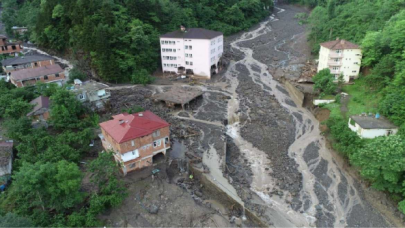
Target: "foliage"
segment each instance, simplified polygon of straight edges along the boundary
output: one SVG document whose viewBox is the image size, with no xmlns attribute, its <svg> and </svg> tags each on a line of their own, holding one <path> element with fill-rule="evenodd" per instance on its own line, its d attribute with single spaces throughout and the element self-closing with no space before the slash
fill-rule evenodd
<svg viewBox="0 0 405 228">
<path fill-rule="evenodd" d="M 31 40 L 38 44 L 61 52 L 72 49 L 74 53 L 80 52 L 84 54 L 83 58 L 89 59 L 94 72 L 102 79 L 111 82 L 130 82 L 138 84 L 146 84 L 151 82 L 150 75 L 159 65 L 159 35 L 170 31 L 177 30 L 181 24 L 190 27 L 200 27 L 222 31 L 226 35 L 246 29 L 265 18 L 273 6 L 273 0 L 242 0 L 222 1 L 206 0 L 202 1 L 190 0 L 144 0 L 132 1 L 128 0 L 116 1 L 96 0 L 92 1 L 74 0 L 48 0 L 44 1 L 38 0 L 19 1 L 15 0 L 3 0 L 4 10 L 2 20 L 5 24 L 7 33 L 11 35 L 11 26 L 20 25 L 28 26 Z"/>
<path fill-rule="evenodd" d="M 297 13 L 294 17 L 294 18 L 299 20 L 299 23 L 300 25 L 305 24 L 307 23 L 308 15 L 309 14 L 302 12 L 304 13 Z"/>
<path fill-rule="evenodd" d="M 378 137 L 367 144 L 361 149 L 356 152 L 351 158 L 351 162 L 361 168 L 361 175 L 372 181 L 374 187 L 379 190 L 387 190 L 393 193 L 398 193 L 403 191 L 403 187 L 402 184 L 404 180 L 405 162 L 404 158 L 405 154 L 405 144 L 403 140 L 400 136 L 390 136 L 388 137 Z"/>
<path fill-rule="evenodd" d="M 123 112 L 125 112 L 131 114 L 146 111 L 140 106 L 136 105 L 130 108 L 120 110 Z"/>
<path fill-rule="evenodd" d="M 320 71 L 313 77 L 314 85 L 314 89 L 316 89 L 320 90 L 321 94 L 321 96 L 327 95 L 331 95 L 336 93 L 337 86 L 336 85 L 334 82 L 334 76 L 331 74 L 329 69 L 325 69 Z"/>
<path fill-rule="evenodd" d="M 332 117 L 327 120 L 327 125 L 334 140 L 333 147 L 337 150 L 345 155 L 350 157 L 353 154 L 363 146 L 363 144 L 362 140 L 358 137 L 356 133 L 352 131 L 348 128 L 348 124 L 346 120 L 341 117 Z"/>
<path fill-rule="evenodd" d="M 0 215 L 0 227 L 32 227 L 32 223 L 31 220 L 23 217 L 21 217 L 13 213 L 8 213 L 3 216 Z"/>
<path fill-rule="evenodd" d="M 69 79 L 68 83 L 73 83 L 74 81 L 74 79 L 78 79 L 82 81 L 84 81 L 87 77 L 87 75 L 79 69 L 77 67 L 73 67 L 69 72 Z"/>
</svg>

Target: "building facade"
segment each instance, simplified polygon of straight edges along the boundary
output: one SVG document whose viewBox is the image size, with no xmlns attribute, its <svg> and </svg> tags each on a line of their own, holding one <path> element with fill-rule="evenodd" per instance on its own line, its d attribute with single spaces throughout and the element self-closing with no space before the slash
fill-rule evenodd
<svg viewBox="0 0 405 228">
<path fill-rule="evenodd" d="M 348 125 L 351 130 L 357 133 L 360 138 L 373 138 L 383 136 L 395 135 L 398 131 L 398 127 L 394 125 L 390 122 L 384 118 L 377 116 L 377 118 L 374 116 L 368 116 L 364 115 L 362 116 L 351 116 L 349 119 Z"/>
<path fill-rule="evenodd" d="M 223 34 L 220 32 L 198 28 L 189 28 L 181 27 L 180 30 L 165 34 L 160 37 L 161 54 L 162 68 L 163 72 L 169 72 L 183 74 L 190 74 L 210 78 L 213 74 L 218 73 L 220 66 L 220 61 L 223 51 Z"/>
<path fill-rule="evenodd" d="M 319 54 L 318 72 L 324 69 L 330 69 L 331 73 L 335 76 L 336 81 L 342 75 L 345 82 L 349 82 L 351 78 L 352 79 L 357 78 L 360 72 L 360 68 L 361 64 L 362 56 L 361 50 L 359 46 L 355 44 L 345 40 L 336 39 L 336 40 L 323 43 L 320 44 L 321 46 Z"/>
<path fill-rule="evenodd" d="M 106 151 L 113 151 L 115 160 L 121 165 L 121 169 L 124 175 L 132 171 L 153 165 L 153 157 L 156 155 L 161 153 L 165 155 L 167 150 L 170 148 L 170 131 L 168 123 L 149 111 L 141 112 L 140 113 L 130 114 L 125 113 L 114 116 L 112 120 L 100 123 L 101 131 L 100 137 L 103 146 Z"/>
<path fill-rule="evenodd" d="M 17 53 L 21 52 L 23 48 L 22 47 L 20 43 L 16 43 L 8 42 L 7 37 L 3 35 L 0 35 L 0 44 L 1 48 L 0 50 L 0 54 L 8 54 L 13 56 L 17 55 Z"/>
<path fill-rule="evenodd" d="M 10 79 L 11 83 L 18 87 L 22 87 L 35 85 L 37 82 L 52 83 L 56 83 L 62 86 L 62 82 L 66 79 L 65 78 L 64 70 L 58 65 L 56 64 L 54 65 L 39 67 L 32 69 L 26 69 L 10 72 Z"/>
<path fill-rule="evenodd" d="M 8 59 L 1 61 L 4 72 L 8 73 L 19 70 L 26 69 L 30 69 L 45 66 L 54 65 L 55 61 L 53 57 L 48 56 L 44 55 L 27 55 L 25 56 L 20 56 Z"/>
</svg>

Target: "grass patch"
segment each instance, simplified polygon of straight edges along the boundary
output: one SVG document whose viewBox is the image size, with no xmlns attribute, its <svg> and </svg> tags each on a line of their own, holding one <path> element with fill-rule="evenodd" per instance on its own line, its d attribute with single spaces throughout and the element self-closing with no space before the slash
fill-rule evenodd
<svg viewBox="0 0 405 228">
<path fill-rule="evenodd" d="M 327 104 L 322 107 L 329 109 L 331 111 L 329 119 L 330 118 L 335 118 L 342 117 L 342 115 L 340 109 L 340 104 L 338 103 L 329 103 L 331 104 Z"/>
<path fill-rule="evenodd" d="M 348 109 L 347 116 L 349 116 L 364 113 L 362 112 L 370 113 L 368 112 L 374 113 L 378 112 L 378 104 L 381 98 L 381 96 L 377 93 L 373 92 L 369 90 L 365 83 L 364 77 L 363 77 L 355 81 L 355 84 L 351 85 L 345 85 L 342 90 L 347 93 L 351 96 L 350 100 L 348 104 Z"/>
<path fill-rule="evenodd" d="M 324 95 L 326 96 L 322 96 L 318 97 L 318 99 L 325 100 L 335 100 L 335 95 Z"/>
</svg>

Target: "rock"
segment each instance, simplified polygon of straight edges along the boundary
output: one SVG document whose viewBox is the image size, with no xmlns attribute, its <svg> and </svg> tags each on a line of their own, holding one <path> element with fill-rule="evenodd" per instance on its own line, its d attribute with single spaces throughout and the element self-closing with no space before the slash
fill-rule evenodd
<svg viewBox="0 0 405 228">
<path fill-rule="evenodd" d="M 194 194 L 199 197 L 203 197 L 201 196 L 203 195 L 201 191 L 197 190 L 199 191 L 195 191 Z"/>
<path fill-rule="evenodd" d="M 153 214 L 157 214 L 159 209 L 159 207 L 153 204 L 154 205 L 151 205 L 149 209 L 149 213 Z"/>
</svg>

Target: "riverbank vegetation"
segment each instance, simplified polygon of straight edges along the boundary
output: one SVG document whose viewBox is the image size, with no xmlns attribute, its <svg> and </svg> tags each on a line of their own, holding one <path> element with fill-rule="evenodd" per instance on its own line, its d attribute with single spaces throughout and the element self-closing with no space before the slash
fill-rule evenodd
<svg viewBox="0 0 405 228">
<path fill-rule="evenodd" d="M 3 20 L 7 33 L 11 35 L 11 26 L 28 26 L 30 32 L 29 39 L 40 46 L 61 52 L 67 52 L 80 53 L 82 59 L 89 59 L 91 66 L 100 78 L 106 81 L 117 83 L 119 82 L 148 83 L 150 79 L 149 74 L 157 69 L 160 65 L 160 50 L 159 35 L 179 29 L 180 24 L 189 27 L 200 27 L 220 31 L 227 35 L 246 29 L 257 23 L 269 14 L 270 10 L 273 6 L 273 0 L 238 0 L 224 1 L 206 0 L 202 1 L 176 0 L 135 0 L 112 1 L 92 0 L 49 0 L 45 1 L 35 0 L 3 0 Z"/>
<path fill-rule="evenodd" d="M 350 41 L 361 45 L 363 56 L 362 65 L 363 75 L 358 79 L 354 81 L 355 85 L 345 85 L 342 90 L 350 95 L 349 103 L 344 104 L 347 111 L 340 113 L 341 105 L 332 104 L 326 105 L 335 115 L 331 116 L 327 122 L 330 134 L 334 141 L 333 147 L 348 157 L 351 163 L 359 167 L 361 175 L 369 180 L 376 189 L 392 193 L 393 198 L 399 201 L 399 209 L 405 213 L 405 191 L 403 187 L 405 183 L 405 143 L 405 53 L 405 2 L 401 0 L 381 0 L 373 1 L 351 0 L 342 1 L 334 0 L 305 0 L 297 1 L 291 0 L 291 2 L 299 2 L 315 8 L 308 18 L 310 32 L 309 39 L 314 54 L 318 53 L 320 43 L 338 38 Z M 360 139 L 347 126 L 349 116 L 368 112 L 375 113 L 379 112 L 391 120 L 395 124 L 401 128 L 398 136 L 381 137 L 373 139 Z"/>
<path fill-rule="evenodd" d="M 71 92 L 54 84 L 32 87 L 16 88 L 3 80 L 0 80 L 0 119 L 6 136 L 14 141 L 16 155 L 13 165 L 13 173 L 11 185 L 0 196 L 0 224 L 9 227 L 21 226 L 28 227 L 34 226 L 47 227 L 79 227 L 86 226 L 93 227 L 103 225 L 96 217 L 107 208 L 119 205 L 126 196 L 124 185 L 120 179 L 119 170 L 110 153 L 102 153 L 88 164 L 81 163 L 82 159 L 89 156 L 92 140 L 95 136 L 93 128 L 98 125 L 98 116 L 83 106 Z M 34 107 L 28 102 L 40 95 L 50 96 L 51 103 L 49 124 L 36 124 L 36 128 L 32 128 L 32 120 L 25 115 Z M 48 128 L 41 127 L 50 124 Z"/>
</svg>

